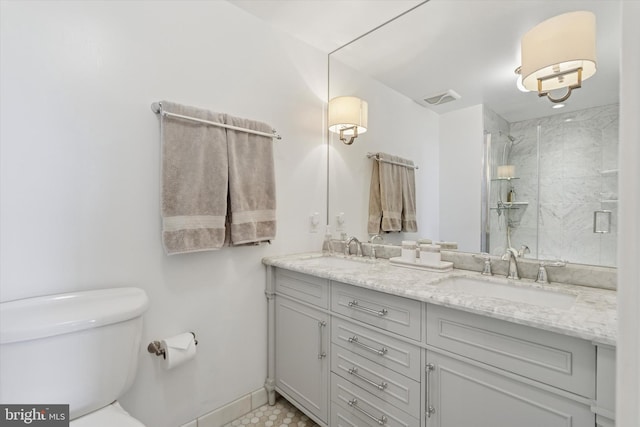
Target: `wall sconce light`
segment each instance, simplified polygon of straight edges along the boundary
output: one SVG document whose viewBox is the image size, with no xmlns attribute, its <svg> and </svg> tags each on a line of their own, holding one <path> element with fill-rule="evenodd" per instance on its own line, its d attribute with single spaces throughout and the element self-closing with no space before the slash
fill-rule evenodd
<svg viewBox="0 0 640 427">
<path fill-rule="evenodd" d="M 531 91 L 537 91 L 540 97 L 547 96 L 550 101 L 555 103 L 562 102 L 569 98 L 573 89 L 580 88 L 583 81 L 595 74 L 596 70 L 596 45 L 595 16 L 592 12 L 584 11 L 578 11 L 555 16 L 539 24 L 524 35 L 521 41 L 521 54 L 522 62 L 521 71 L 523 87 Z M 549 94 L 552 90 L 567 88 L 566 94 L 559 98 L 554 98 Z"/>
<path fill-rule="evenodd" d="M 368 123 L 368 106 L 367 102 L 356 97 L 348 96 L 335 97 L 329 101 L 328 112 L 328 120 L 329 130 L 335 133 L 339 133 L 340 140 L 347 145 L 351 145 L 358 136 L 358 135 L 367 131 Z M 347 141 L 347 136 L 351 137 Z"/>
</svg>

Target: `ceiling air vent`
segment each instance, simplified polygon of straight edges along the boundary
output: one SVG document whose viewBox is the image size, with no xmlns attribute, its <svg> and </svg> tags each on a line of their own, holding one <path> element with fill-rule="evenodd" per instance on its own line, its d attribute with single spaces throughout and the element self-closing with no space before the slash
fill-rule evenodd
<svg viewBox="0 0 640 427">
<path fill-rule="evenodd" d="M 453 101 L 460 99 L 461 95 L 450 89 L 445 92 L 428 97 L 424 98 L 424 101 L 431 105 L 438 105 Z"/>
</svg>

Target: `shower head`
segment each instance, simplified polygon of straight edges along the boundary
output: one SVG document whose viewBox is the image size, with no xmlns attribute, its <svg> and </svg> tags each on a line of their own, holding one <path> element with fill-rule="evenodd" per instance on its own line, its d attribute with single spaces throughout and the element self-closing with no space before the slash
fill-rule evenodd
<svg viewBox="0 0 640 427">
<path fill-rule="evenodd" d="M 499 135 L 502 136 L 506 136 L 508 140 L 512 143 L 514 143 L 516 139 L 516 138 L 509 134 L 504 132 L 501 130 L 499 130 Z"/>
<path fill-rule="evenodd" d="M 503 153 L 502 158 L 503 165 L 506 165 L 512 148 L 512 147 L 517 144 L 515 142 L 515 138 L 511 135 L 500 132 L 501 137 L 503 135 L 507 137 L 508 141 L 509 142 L 505 142 L 503 149 Z M 506 151 L 509 149 L 509 152 Z"/>
</svg>

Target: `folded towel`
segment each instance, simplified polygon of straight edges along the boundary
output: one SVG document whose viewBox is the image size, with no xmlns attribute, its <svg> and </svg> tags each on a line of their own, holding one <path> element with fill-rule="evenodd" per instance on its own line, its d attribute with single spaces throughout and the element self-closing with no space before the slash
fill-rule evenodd
<svg viewBox="0 0 640 427">
<path fill-rule="evenodd" d="M 240 131 L 227 130 L 229 166 L 229 201 L 230 245 L 237 245 L 270 241 L 275 238 L 276 230 L 276 207 L 275 176 L 273 154 L 273 138 L 262 136 Z M 268 133 L 272 133 L 272 127 L 264 123 L 227 115 L 226 124 Z"/>
<path fill-rule="evenodd" d="M 402 231 L 407 232 L 418 232 L 416 217 L 416 205 L 415 182 L 415 169 L 412 167 L 400 167 L 402 170 Z M 413 166 L 413 162 L 404 160 L 403 163 Z"/>
<path fill-rule="evenodd" d="M 382 208 L 380 189 L 380 184 L 379 161 L 373 161 L 373 165 L 370 186 L 369 209 L 369 215 L 367 227 L 368 234 L 378 234 L 381 232 Z"/>
<path fill-rule="evenodd" d="M 222 128 L 188 120 L 163 116 L 161 120 L 162 160 L 162 194 L 163 244 L 168 255 L 218 249 L 223 246 L 225 234 L 225 220 L 227 209 L 228 164 L 226 130 Z M 224 115 L 204 110 L 163 101 L 162 106 L 164 111 L 203 119 L 214 122 L 224 123 Z"/>
<path fill-rule="evenodd" d="M 402 158 L 384 153 L 378 153 L 380 161 L 374 161 L 373 165 L 370 189 L 368 233 L 377 234 L 382 231 L 389 232 L 397 232 L 402 231 L 413 232 L 417 231 L 415 193 L 415 174 L 414 169 L 388 162 L 394 162 L 413 167 L 413 162 Z"/>
</svg>

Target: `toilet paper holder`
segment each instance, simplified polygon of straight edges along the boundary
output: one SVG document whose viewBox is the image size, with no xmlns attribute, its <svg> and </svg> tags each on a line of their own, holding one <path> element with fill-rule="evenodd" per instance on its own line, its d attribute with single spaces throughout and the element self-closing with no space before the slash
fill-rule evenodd
<svg viewBox="0 0 640 427">
<path fill-rule="evenodd" d="M 149 353 L 155 354 L 157 356 L 162 356 L 164 360 L 165 358 L 166 360 L 166 350 L 160 341 L 153 341 L 148 344 L 148 345 L 147 349 Z M 196 338 L 196 334 L 193 331 L 189 332 L 193 335 L 194 339 L 194 344 L 198 346 L 198 342 Z"/>
</svg>

